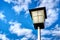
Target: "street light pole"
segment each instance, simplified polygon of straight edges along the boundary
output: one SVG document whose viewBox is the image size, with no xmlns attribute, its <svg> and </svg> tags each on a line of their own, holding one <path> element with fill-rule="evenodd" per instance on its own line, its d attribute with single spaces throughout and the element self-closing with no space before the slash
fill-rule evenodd
<svg viewBox="0 0 60 40">
<path fill-rule="evenodd" d="M 40 31 L 40 27 L 38 27 L 38 40 L 41 40 L 41 38 L 40 35 L 41 37 Z"/>
</svg>

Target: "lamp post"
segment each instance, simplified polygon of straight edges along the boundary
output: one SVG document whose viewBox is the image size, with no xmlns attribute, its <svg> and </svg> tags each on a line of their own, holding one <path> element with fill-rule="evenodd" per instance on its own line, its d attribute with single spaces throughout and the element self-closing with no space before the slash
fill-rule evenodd
<svg viewBox="0 0 60 40">
<path fill-rule="evenodd" d="M 29 12 L 30 10 L 30 14 L 32 18 L 35 30 L 36 29 L 38 29 L 38 40 L 41 40 L 41 33 L 40 35 L 41 31 L 40 33 L 41 29 L 45 28 L 44 27 L 44 22 L 47 17 L 46 15 L 46 11 L 45 7 L 41 7 L 41 8 L 30 9 Z"/>
</svg>

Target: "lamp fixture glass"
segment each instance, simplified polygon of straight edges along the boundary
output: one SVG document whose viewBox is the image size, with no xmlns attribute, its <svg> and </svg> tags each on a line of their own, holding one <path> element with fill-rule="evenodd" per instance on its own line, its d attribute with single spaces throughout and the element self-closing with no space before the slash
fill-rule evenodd
<svg viewBox="0 0 60 40">
<path fill-rule="evenodd" d="M 34 23 L 43 23 L 44 21 L 44 10 L 38 10 L 30 12 L 32 13 L 33 24 Z"/>
</svg>

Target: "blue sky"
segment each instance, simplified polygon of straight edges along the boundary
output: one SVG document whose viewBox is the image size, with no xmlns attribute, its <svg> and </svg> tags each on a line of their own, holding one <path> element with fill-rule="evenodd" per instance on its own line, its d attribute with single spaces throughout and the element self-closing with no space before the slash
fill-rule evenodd
<svg viewBox="0 0 60 40">
<path fill-rule="evenodd" d="M 60 0 L 0 0 L 0 40 L 37 40 L 37 30 L 35 30 L 33 24 L 30 14 L 29 9 L 31 9 L 41 7 L 46 7 L 47 20 L 46 18 L 45 20 L 45 28 L 43 29 L 41 29 L 41 40 L 60 40 L 60 11 L 59 13 L 60 9 Z"/>
</svg>

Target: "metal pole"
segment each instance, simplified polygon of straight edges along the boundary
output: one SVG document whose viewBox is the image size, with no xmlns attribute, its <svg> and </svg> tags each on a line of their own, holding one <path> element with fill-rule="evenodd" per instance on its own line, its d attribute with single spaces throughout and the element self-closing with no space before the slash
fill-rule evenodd
<svg viewBox="0 0 60 40">
<path fill-rule="evenodd" d="M 38 40 L 41 40 L 40 28 L 39 26 L 38 29 Z"/>
</svg>

